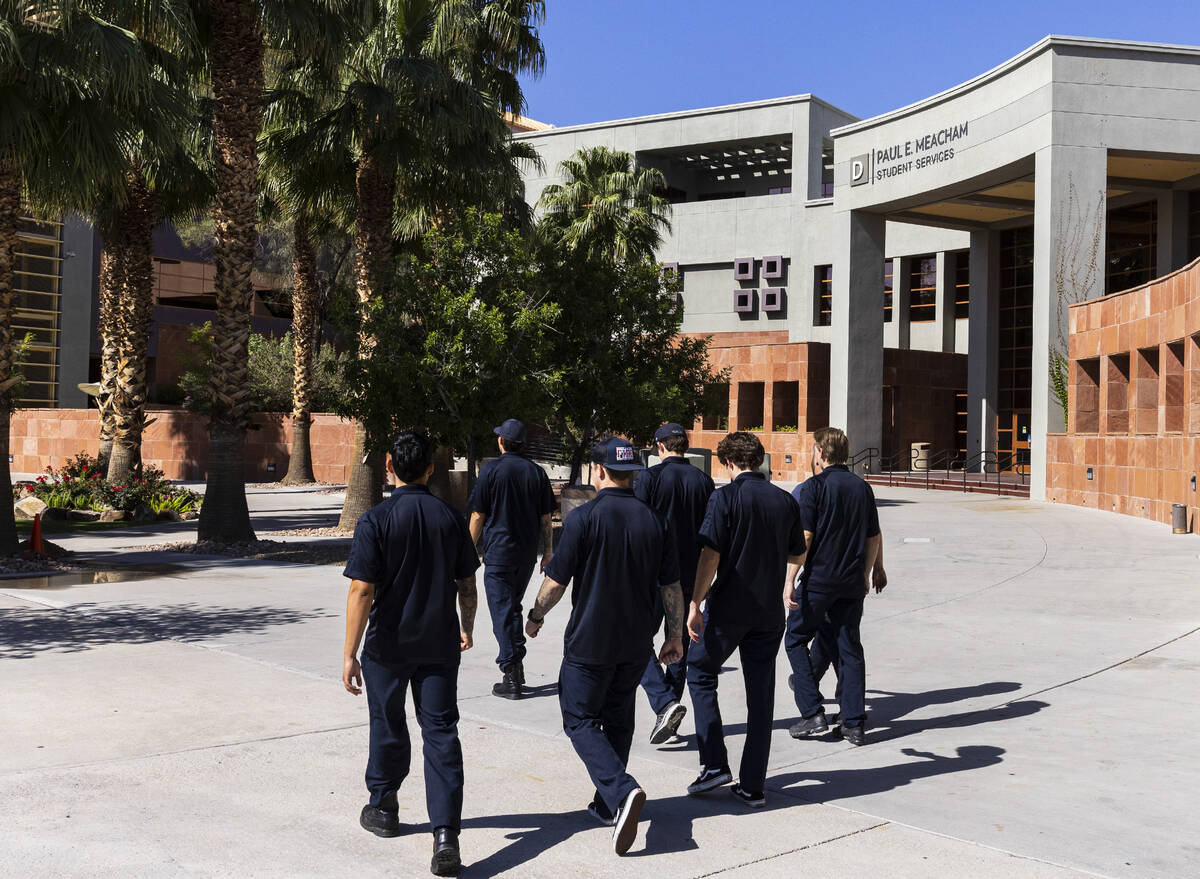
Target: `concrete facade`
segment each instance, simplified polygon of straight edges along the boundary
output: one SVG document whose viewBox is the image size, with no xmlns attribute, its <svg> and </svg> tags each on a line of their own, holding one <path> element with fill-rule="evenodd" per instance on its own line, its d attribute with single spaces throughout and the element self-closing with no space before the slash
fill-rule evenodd
<svg viewBox="0 0 1200 879">
<path fill-rule="evenodd" d="M 1064 430 L 1063 410 L 1052 381 L 1067 353 L 1067 306 L 1132 286 L 1185 265 L 1199 235 L 1191 194 L 1200 184 L 1200 48 L 1049 36 L 1018 56 L 958 87 L 894 112 L 860 121 L 810 95 L 757 103 L 521 134 L 545 159 L 546 175 L 527 178 L 527 197 L 534 203 L 562 160 L 581 147 L 604 145 L 633 152 L 640 164 L 663 168 L 670 186 L 698 196 L 661 156 L 708 158 L 711 167 L 737 168 L 747 149 L 791 136 L 790 192 L 765 196 L 743 181 L 745 196 L 674 204 L 673 228 L 658 255 L 682 267 L 685 333 L 714 335 L 752 330 L 786 330 L 791 343 L 830 343 L 829 419 L 847 429 L 854 449 L 883 448 L 896 438 L 884 436 L 884 348 L 967 354 L 966 423 L 958 440 L 968 469 L 1028 468 L 1034 498 L 1046 498 L 1048 435 Z M 786 286 L 785 312 L 733 311 L 734 289 Z M 787 268 L 781 281 L 734 281 L 735 259 L 783 254 Z M 909 310 L 914 260 L 936 255 L 933 308 Z M 969 319 L 959 319 L 953 307 L 953 270 L 962 251 L 969 267 Z M 880 305 L 883 261 L 892 260 L 892 321 L 887 323 Z M 815 301 L 816 273 L 831 265 L 825 321 Z M 1128 209 L 1150 218 L 1140 228 Z"/>
</svg>

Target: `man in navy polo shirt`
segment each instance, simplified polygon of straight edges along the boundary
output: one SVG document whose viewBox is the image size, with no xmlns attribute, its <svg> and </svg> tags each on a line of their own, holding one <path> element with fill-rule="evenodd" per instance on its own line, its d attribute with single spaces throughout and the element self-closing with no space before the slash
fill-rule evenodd
<svg viewBox="0 0 1200 879">
<path fill-rule="evenodd" d="M 678 562 L 665 519 L 635 497 L 631 485 L 633 472 L 643 469 L 630 442 L 614 437 L 597 445 L 591 452 L 592 483 L 599 489 L 595 498 L 572 512 L 566 519 L 558 547 L 530 614 L 526 633 L 536 638 L 546 616 L 573 581 L 571 618 L 566 629 L 564 656 L 559 677 L 559 696 L 564 728 L 597 789 L 587 811 L 602 824 L 613 826 L 613 847 L 618 856 L 627 852 L 636 836 L 638 819 L 647 796 L 626 768 L 634 730 L 636 689 L 643 674 L 658 623 L 656 613 L 660 601 L 666 615 L 668 636 L 659 658 L 667 665 L 678 661 L 682 654 L 683 600 L 679 585 Z"/>
<path fill-rule="evenodd" d="M 700 532 L 701 550 L 688 620 L 689 635 L 693 643 L 689 653 L 688 676 L 702 770 L 687 792 L 693 795 L 712 791 L 732 781 L 717 695 L 718 676 L 722 666 L 735 650 L 739 651 L 746 693 L 747 727 L 738 780 L 731 793 L 745 805 L 757 808 L 765 805 L 764 784 L 769 757 L 773 722 L 776 659 L 784 632 L 785 618 L 779 591 L 788 564 L 801 562 L 805 549 L 798 505 L 788 493 L 770 484 L 760 470 L 765 452 L 757 436 L 744 432 L 731 433 L 717 445 L 718 460 L 729 468 L 733 481 L 712 494 Z"/>
<path fill-rule="evenodd" d="M 795 490 L 809 547 L 797 590 L 796 580 L 800 566 L 789 566 L 783 599 L 788 610 L 788 656 L 793 670 L 791 686 L 802 718 L 788 730 L 796 739 L 825 732 L 829 728 L 808 643 L 814 634 L 824 630 L 826 644 L 836 644 L 841 733 L 852 745 L 865 745 L 865 660 L 859 632 L 864 600 L 872 585 L 872 572 L 879 558 L 881 539 L 877 509 L 871 486 L 846 468 L 850 445 L 846 434 L 838 428 L 822 428 L 814 433 L 813 476 Z M 885 587 L 885 575 L 874 580 L 877 593 Z"/>
<path fill-rule="evenodd" d="M 688 433 L 678 423 L 667 423 L 657 429 L 654 437 L 661 462 L 638 475 L 634 487 L 635 495 L 666 518 L 678 558 L 681 588 L 685 605 L 690 602 L 700 549 L 698 535 L 714 485 L 712 479 L 701 470 L 691 465 L 685 455 L 689 445 Z M 686 680 L 687 645 L 691 641 L 684 639 L 684 654 L 679 662 L 664 667 L 659 664 L 657 656 L 651 653 L 641 684 L 657 717 L 649 741 L 656 746 L 667 742 L 675 735 L 687 710 L 681 703 Z"/>
<path fill-rule="evenodd" d="M 387 461 L 387 472 L 397 483 L 391 497 L 364 514 L 358 522 L 344 575 L 351 580 L 348 598 L 343 680 L 346 691 L 359 696 L 365 680 L 370 722 L 369 754 L 365 778 L 370 797 L 360 816 L 360 825 L 381 837 L 399 836 L 397 792 L 410 769 L 411 750 L 405 714 L 405 690 L 410 687 L 423 740 L 426 802 L 434 837 L 433 874 L 453 875 L 461 865 L 458 843 L 463 799 L 463 760 L 458 734 L 457 677 L 461 652 L 470 649 L 477 601 L 474 573 L 479 562 L 463 516 L 430 494 L 426 484 L 433 470 L 431 442 L 425 435 L 411 432 L 397 436 Z M 355 656 L 363 640 L 361 661 Z"/>
<path fill-rule="evenodd" d="M 525 425 L 517 419 L 509 419 L 494 430 L 501 456 L 482 468 L 468 503 L 470 533 L 477 544 L 483 536 L 484 586 L 492 621 L 493 631 L 499 646 L 497 662 L 504 677 L 493 688 L 493 695 L 516 700 L 524 695 L 523 659 L 526 653 L 522 601 L 532 574 L 540 541 L 543 548 L 542 570 L 552 559 L 551 517 L 554 507 L 553 492 L 545 470 L 522 454 L 526 438 Z"/>
</svg>

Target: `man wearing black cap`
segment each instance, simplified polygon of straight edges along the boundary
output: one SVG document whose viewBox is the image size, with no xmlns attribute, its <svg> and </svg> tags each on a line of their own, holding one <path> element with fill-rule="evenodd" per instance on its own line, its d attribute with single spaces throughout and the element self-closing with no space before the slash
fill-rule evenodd
<svg viewBox="0 0 1200 879">
<path fill-rule="evenodd" d="M 591 450 L 592 482 L 598 490 L 595 498 L 572 512 L 566 519 L 558 546 L 525 627 L 530 637 L 537 637 L 546 616 L 573 581 L 571 616 L 566 630 L 564 656 L 559 677 L 559 696 L 564 728 L 596 787 L 588 812 L 604 825 L 613 827 L 613 847 L 618 856 L 627 852 L 636 837 L 638 820 L 647 796 L 626 770 L 634 729 L 636 688 L 643 674 L 658 622 L 656 615 L 660 602 L 666 617 L 668 635 L 659 658 L 665 664 L 677 663 L 682 655 L 683 598 L 679 587 L 678 562 L 666 520 L 635 497 L 631 485 L 633 472 L 643 469 L 630 442 L 612 437 Z"/>
<path fill-rule="evenodd" d="M 482 552 L 485 565 L 484 585 L 495 637 L 499 646 L 497 661 L 504 678 L 492 688 L 495 696 L 518 700 L 524 693 L 523 659 L 526 653 L 523 619 L 522 601 L 533 571 L 539 544 L 543 547 L 542 570 L 552 559 L 551 514 L 554 507 L 553 491 L 545 471 L 522 454 L 526 438 L 525 425 L 517 419 L 509 419 L 494 429 L 501 456 L 483 467 L 468 502 L 470 534 L 477 544 L 483 536 Z"/>
<path fill-rule="evenodd" d="M 479 562 L 462 515 L 430 494 L 426 484 L 433 470 L 431 442 L 423 434 L 405 433 L 396 438 L 387 461 L 387 472 L 397 483 L 391 497 L 364 514 L 358 522 L 344 576 L 350 579 L 344 653 L 343 685 L 351 694 L 360 695 L 365 680 L 370 722 L 369 754 L 365 779 L 371 798 L 359 817 L 363 828 L 381 837 L 400 836 L 397 793 L 410 768 L 411 750 L 405 712 L 406 689 L 411 689 L 424 746 L 424 772 L 427 808 L 434 833 L 433 873 L 452 876 L 460 867 L 458 839 L 463 801 L 463 759 L 458 735 L 457 680 L 461 652 L 470 648 L 477 600 L 474 574 Z M 356 654 L 366 631 L 360 660 Z M 462 616 L 455 614 L 456 597 Z"/>
<path fill-rule="evenodd" d="M 735 650 L 739 652 L 746 693 L 747 723 L 738 783 L 731 792 L 746 806 L 759 808 L 765 805 L 764 786 L 772 735 L 776 660 L 786 623 L 779 590 L 789 564 L 802 564 L 805 545 L 799 506 L 790 494 L 770 484 L 760 470 L 765 455 L 761 442 L 752 433 L 731 433 L 718 444 L 717 456 L 734 477 L 732 483 L 712 493 L 700 532 L 703 548 L 698 565 L 688 623 L 691 646 L 688 664 L 688 682 L 695 718 L 702 772 L 687 790 L 692 796 L 717 789 L 732 781 L 717 695 L 717 680 L 722 666 Z"/>
<path fill-rule="evenodd" d="M 713 480 L 701 470 L 691 465 L 685 456 L 689 444 L 687 432 L 678 423 L 667 423 L 656 429 L 655 438 L 660 462 L 637 477 L 634 488 L 635 495 L 666 519 L 678 557 L 681 588 L 685 605 L 690 602 L 700 547 L 698 536 L 708 501 L 714 489 Z M 687 710 L 681 703 L 686 680 L 687 639 L 684 639 L 684 654 L 680 661 L 664 668 L 652 652 L 641 683 L 658 718 L 650 734 L 650 743 L 659 745 L 669 741 L 676 733 Z"/>
</svg>

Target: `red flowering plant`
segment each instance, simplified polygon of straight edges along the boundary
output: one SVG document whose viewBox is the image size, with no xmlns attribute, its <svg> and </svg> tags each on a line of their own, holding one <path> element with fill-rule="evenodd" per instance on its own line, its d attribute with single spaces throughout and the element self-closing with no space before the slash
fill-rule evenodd
<svg viewBox="0 0 1200 879">
<path fill-rule="evenodd" d="M 188 489 L 173 485 L 160 468 L 145 464 L 140 473 L 119 484 L 111 484 L 104 480 L 104 473 L 99 461 L 81 452 L 59 468 L 47 467 L 47 475 L 39 477 L 32 487 L 34 493 L 49 506 L 98 511 L 109 509 L 131 511 L 143 504 L 158 513 L 168 509 L 181 513 L 197 511 L 202 500 L 202 495 Z"/>
</svg>

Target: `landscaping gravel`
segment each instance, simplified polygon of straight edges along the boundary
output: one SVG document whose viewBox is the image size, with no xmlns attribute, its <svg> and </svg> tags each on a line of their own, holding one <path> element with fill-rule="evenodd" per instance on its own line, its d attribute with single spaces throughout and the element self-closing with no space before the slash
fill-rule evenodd
<svg viewBox="0 0 1200 879">
<path fill-rule="evenodd" d="M 344 563 L 349 555 L 349 543 L 310 544 L 268 540 L 257 540 L 252 542 L 225 544 L 207 541 L 199 542 L 185 542 L 129 547 L 140 551 L 156 551 L 208 555 L 220 555 L 232 557 L 319 565 Z"/>
</svg>

